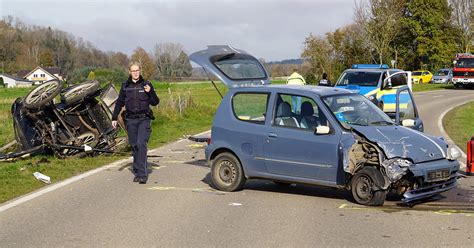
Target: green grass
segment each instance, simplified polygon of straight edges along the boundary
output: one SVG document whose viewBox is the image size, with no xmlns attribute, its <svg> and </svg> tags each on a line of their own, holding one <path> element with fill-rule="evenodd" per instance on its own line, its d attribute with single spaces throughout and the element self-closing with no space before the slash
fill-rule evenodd
<svg viewBox="0 0 474 248">
<path fill-rule="evenodd" d="M 412 88 L 413 90 L 413 92 L 419 92 L 437 90 L 450 89 L 454 89 L 454 85 L 450 84 L 414 84 Z"/>
<path fill-rule="evenodd" d="M 460 106 L 447 113 L 443 120 L 443 125 L 446 131 L 453 141 L 465 152 L 467 152 L 467 141 L 471 139 L 472 136 L 474 136 L 474 102 L 472 101 L 468 103 Z"/>
</svg>

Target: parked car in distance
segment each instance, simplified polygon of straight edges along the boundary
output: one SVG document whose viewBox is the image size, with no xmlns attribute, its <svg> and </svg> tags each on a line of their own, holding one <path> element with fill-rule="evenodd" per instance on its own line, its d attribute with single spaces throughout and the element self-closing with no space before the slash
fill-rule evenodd
<svg viewBox="0 0 474 248">
<path fill-rule="evenodd" d="M 211 183 L 217 190 L 234 191 L 242 189 L 247 179 L 265 179 L 284 184 L 297 183 L 326 186 L 350 190 L 356 202 L 366 205 L 383 205 L 386 195 L 390 191 L 401 196 L 403 202 L 409 203 L 419 199 L 426 198 L 454 188 L 457 184 L 459 150 L 446 144 L 443 140 L 406 127 L 414 124 L 413 115 L 400 108 L 402 95 L 411 94 L 407 86 L 396 89 L 396 118 L 395 122 L 375 105 L 362 95 L 346 89 L 314 86 L 279 85 L 268 85 L 270 81 L 266 70 L 257 59 L 244 51 L 227 46 L 209 46 L 208 49 L 191 54 L 190 59 L 221 80 L 229 89 L 217 110 L 213 120 L 211 137 L 205 150 L 206 159 L 211 168 Z M 300 113 L 292 112 L 293 102 L 300 105 Z M 297 97 L 300 101 L 291 101 Z"/>
<path fill-rule="evenodd" d="M 447 84 L 452 83 L 453 74 L 452 69 L 444 68 L 443 69 L 439 69 L 434 75 L 432 78 L 431 83 L 438 84 Z"/>
<path fill-rule="evenodd" d="M 412 82 L 413 84 L 417 84 L 430 83 L 431 79 L 432 79 L 433 75 L 430 71 L 423 70 L 419 70 L 417 71 L 413 71 L 412 74 Z"/>
</svg>

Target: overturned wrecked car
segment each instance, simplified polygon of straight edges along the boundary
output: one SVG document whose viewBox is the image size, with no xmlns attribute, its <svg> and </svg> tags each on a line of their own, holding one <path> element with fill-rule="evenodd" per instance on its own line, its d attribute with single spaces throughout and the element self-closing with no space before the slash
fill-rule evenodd
<svg viewBox="0 0 474 248">
<path fill-rule="evenodd" d="M 25 97 L 17 98 L 12 107 L 13 125 L 15 133 L 16 147 L 15 152 L 0 155 L 0 159 L 6 160 L 32 154 L 41 153 L 53 154 L 58 157 L 62 157 L 81 155 L 87 153 L 93 155 L 117 151 L 126 145 L 126 139 L 118 136 L 120 129 L 113 129 L 111 125 L 111 112 L 119 95 L 111 83 L 101 89 L 98 81 L 89 81 L 69 87 L 63 88 L 64 82 L 57 80 L 52 80 L 46 82 L 30 91 Z"/>
<path fill-rule="evenodd" d="M 247 179 L 266 179 L 281 183 L 300 183 L 327 186 L 350 190 L 356 202 L 366 205 L 382 205 L 389 191 L 401 196 L 402 201 L 408 203 L 435 195 L 454 188 L 457 184 L 457 178 L 459 150 L 449 147 L 443 140 L 406 127 L 413 125 L 414 120 L 405 118 L 400 106 L 400 99 L 410 93 L 406 86 L 397 89 L 396 100 L 396 117 L 394 121 L 375 105 L 363 96 L 345 89 L 311 86 L 271 85 L 266 71 L 259 61 L 246 52 L 227 46 L 209 46 L 209 48 L 191 55 L 190 59 L 212 73 L 230 88 L 218 108 L 213 121 L 212 134 L 205 152 L 207 161 L 210 165 L 212 183 L 217 189 L 225 191 L 234 191 L 242 189 Z"/>
</svg>

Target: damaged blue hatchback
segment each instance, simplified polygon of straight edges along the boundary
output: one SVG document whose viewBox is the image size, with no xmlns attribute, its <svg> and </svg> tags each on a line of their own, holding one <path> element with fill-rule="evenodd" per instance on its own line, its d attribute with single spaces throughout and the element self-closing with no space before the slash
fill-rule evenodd
<svg viewBox="0 0 474 248">
<path fill-rule="evenodd" d="M 443 140 L 406 127 L 414 123 L 402 109 L 411 109 L 399 106 L 401 96 L 411 93 L 407 87 L 397 89 L 397 113 L 394 121 L 365 97 L 347 90 L 327 87 L 303 86 L 271 85 L 266 71 L 259 61 L 246 52 L 227 46 L 209 46 L 208 49 L 191 54 L 190 59 L 221 80 L 230 90 L 223 98 L 213 120 L 211 140 L 205 151 L 207 160 L 211 168 L 212 183 L 215 188 L 225 191 L 234 191 L 242 189 L 247 179 L 266 179 L 283 183 L 298 183 L 327 186 L 350 190 L 355 201 L 364 205 L 383 205 L 387 192 L 399 194 L 405 203 L 432 196 L 456 187 L 459 164 L 456 159 L 460 156 L 460 151 L 453 147 L 449 147 Z"/>
</svg>

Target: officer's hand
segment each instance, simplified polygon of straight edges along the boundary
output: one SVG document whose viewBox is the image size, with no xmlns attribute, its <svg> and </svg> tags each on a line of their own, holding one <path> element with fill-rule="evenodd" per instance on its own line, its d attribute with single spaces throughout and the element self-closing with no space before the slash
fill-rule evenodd
<svg viewBox="0 0 474 248">
<path fill-rule="evenodd" d="M 115 130 L 117 127 L 117 122 L 118 121 L 114 120 L 112 122 L 112 126 Z"/>
<path fill-rule="evenodd" d="M 146 92 L 150 92 L 151 88 L 150 85 L 146 84 L 148 85 L 144 85 L 144 87 L 143 87 L 145 91 Z"/>
</svg>

